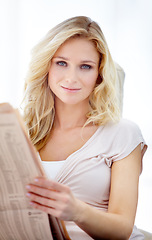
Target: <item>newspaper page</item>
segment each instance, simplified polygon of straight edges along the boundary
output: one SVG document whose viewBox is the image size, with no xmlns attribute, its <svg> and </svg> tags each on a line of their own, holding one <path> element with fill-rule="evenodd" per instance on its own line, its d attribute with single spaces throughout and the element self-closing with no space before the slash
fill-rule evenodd
<svg viewBox="0 0 152 240">
<path fill-rule="evenodd" d="M 64 239 L 60 227 L 57 223 L 56 219 L 47 215 L 47 214 L 40 211 L 31 207 L 28 200 L 25 195 L 26 194 L 25 185 L 32 181 L 34 177 L 43 175 L 43 170 L 41 166 L 37 157 L 36 152 L 34 148 L 30 147 L 30 141 L 28 142 L 27 136 L 25 136 L 24 132 L 19 123 L 14 110 L 5 112 L 5 107 L 11 109 L 10 105 L 0 105 L 0 240 L 41 240 Z M 52 234 L 52 229 L 55 233 L 55 238 Z"/>
</svg>

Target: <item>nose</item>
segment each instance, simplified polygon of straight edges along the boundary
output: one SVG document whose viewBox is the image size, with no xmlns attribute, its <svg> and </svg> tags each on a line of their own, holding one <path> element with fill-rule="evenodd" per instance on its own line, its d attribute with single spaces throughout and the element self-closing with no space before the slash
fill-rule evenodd
<svg viewBox="0 0 152 240">
<path fill-rule="evenodd" d="M 66 82 L 71 83 L 76 83 L 78 80 L 78 75 L 77 71 L 75 67 L 69 67 L 66 73 L 66 74 L 65 78 Z"/>
</svg>

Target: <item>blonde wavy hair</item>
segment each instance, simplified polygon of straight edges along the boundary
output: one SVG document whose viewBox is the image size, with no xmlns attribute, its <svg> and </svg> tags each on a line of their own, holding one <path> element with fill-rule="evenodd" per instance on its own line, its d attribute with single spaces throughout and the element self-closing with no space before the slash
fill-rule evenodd
<svg viewBox="0 0 152 240">
<path fill-rule="evenodd" d="M 91 110 L 87 115 L 87 121 L 85 124 L 93 123 L 97 125 L 103 125 L 110 121 L 117 121 L 120 117 L 120 113 L 117 100 L 115 87 L 116 83 L 116 70 L 104 36 L 98 24 L 87 17 L 83 16 L 79 16 L 66 20 L 50 30 L 43 40 L 35 46 L 32 52 L 32 57 L 25 82 L 25 93 L 23 101 L 24 105 L 24 118 L 26 126 L 27 126 L 30 138 L 37 150 L 40 150 L 46 143 L 53 124 L 55 112 L 54 107 L 54 98 L 53 94 L 48 86 L 48 76 L 51 60 L 58 49 L 64 42 L 73 37 L 83 37 L 93 42 L 100 55 L 99 74 L 96 85 L 90 97 L 90 102 Z"/>
</svg>

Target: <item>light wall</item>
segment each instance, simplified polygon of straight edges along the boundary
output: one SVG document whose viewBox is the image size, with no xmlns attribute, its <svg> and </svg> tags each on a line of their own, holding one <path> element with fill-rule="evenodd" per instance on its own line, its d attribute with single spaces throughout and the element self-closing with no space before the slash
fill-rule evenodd
<svg viewBox="0 0 152 240">
<path fill-rule="evenodd" d="M 148 231 L 152 231 L 151 225 L 152 211 L 151 205 L 152 201 L 152 129 L 151 125 L 152 119 L 151 107 L 152 99 L 152 43 L 152 29 L 151 25 L 152 19 L 152 0 L 79 0 L 75 1 L 67 0 L 0 0 L 0 29 L 1 33 L 0 56 L 0 102 L 9 101 L 13 106 L 18 107 L 21 101 L 23 94 L 23 85 L 30 58 L 30 52 L 33 46 L 46 34 L 48 30 L 61 21 L 67 18 L 79 15 L 87 15 L 99 23 L 105 35 L 114 60 L 120 64 L 124 68 L 126 75 L 124 90 L 124 105 L 123 116 L 136 122 L 140 127 L 149 148 L 145 156 L 143 167 L 143 172 L 140 179 L 139 200 L 136 222 L 138 227 L 143 228 Z"/>
</svg>

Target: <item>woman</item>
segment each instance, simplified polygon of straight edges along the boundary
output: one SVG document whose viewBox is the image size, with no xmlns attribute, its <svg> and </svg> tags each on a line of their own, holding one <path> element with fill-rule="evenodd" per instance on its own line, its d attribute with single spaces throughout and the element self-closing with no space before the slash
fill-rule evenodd
<svg viewBox="0 0 152 240">
<path fill-rule="evenodd" d="M 139 129 L 134 123 L 120 118 L 119 104 L 116 94 L 116 69 L 103 34 L 98 24 L 85 17 L 76 17 L 67 20 L 58 25 L 50 31 L 41 43 L 37 45 L 33 51 L 33 55 L 25 85 L 25 99 L 24 118 L 29 131 L 29 135 L 39 154 L 48 178 L 38 178 L 27 186 L 27 196 L 34 207 L 65 221 L 68 233 L 71 239 L 143 239 L 142 235 L 134 226 L 137 205 L 139 176 L 142 169 L 142 158 L 147 147 Z"/>
</svg>

